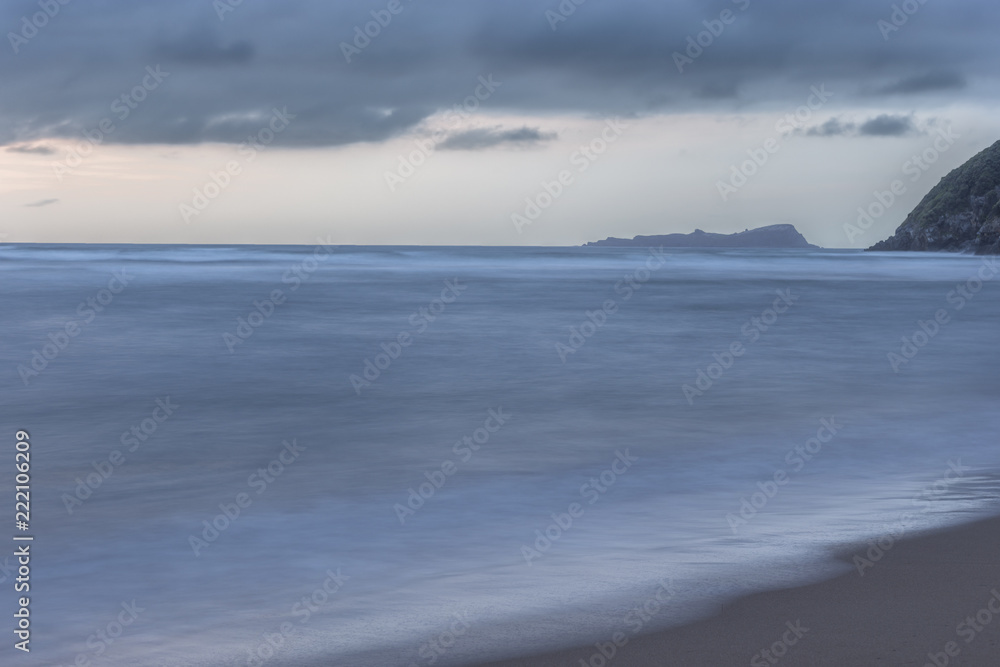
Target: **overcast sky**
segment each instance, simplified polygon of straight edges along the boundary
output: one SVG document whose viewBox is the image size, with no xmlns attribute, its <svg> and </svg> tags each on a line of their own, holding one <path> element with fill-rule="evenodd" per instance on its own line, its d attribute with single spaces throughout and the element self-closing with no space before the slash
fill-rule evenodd
<svg viewBox="0 0 1000 667">
<path fill-rule="evenodd" d="M 889 2 L 842 0 L 822 2 L 595 0 L 343 0 L 150 0 L 6 0 L 0 7 L 0 211 L 0 241 L 29 242 L 314 243 L 317 238 L 352 244 L 574 245 L 605 237 L 692 231 L 732 232 L 772 223 L 793 223 L 811 242 L 830 247 L 864 247 L 888 236 L 939 177 L 999 139 L 997 2 L 982 0 Z M 869 209 L 898 180 L 903 186 L 868 229 L 856 229 L 859 207 Z"/>
</svg>

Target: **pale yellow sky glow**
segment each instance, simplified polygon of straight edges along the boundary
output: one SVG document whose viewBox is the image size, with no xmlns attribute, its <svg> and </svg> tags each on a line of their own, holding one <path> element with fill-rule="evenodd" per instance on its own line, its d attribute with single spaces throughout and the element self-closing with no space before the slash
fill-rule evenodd
<svg viewBox="0 0 1000 667">
<path fill-rule="evenodd" d="M 243 243 L 314 243 L 318 236 L 340 244 L 445 245 L 573 245 L 606 237 L 704 230 L 730 232 L 778 222 L 795 224 L 810 242 L 828 247 L 851 247 L 842 226 L 856 218 L 856 209 L 871 202 L 875 189 L 887 188 L 908 158 L 932 145 L 933 134 L 916 133 L 905 137 L 812 137 L 777 132 L 776 124 L 784 112 L 733 115 L 667 115 L 623 120 L 625 127 L 603 153 L 585 157 L 578 150 L 605 133 L 606 119 L 571 116 L 522 117 L 479 114 L 464 121 L 462 128 L 534 128 L 557 137 L 528 147 L 510 143 L 482 150 L 432 150 L 410 176 L 399 164 L 447 122 L 442 115 L 434 116 L 408 135 L 384 142 L 311 149 L 266 148 L 254 156 L 234 145 L 99 145 L 59 179 L 54 164 L 65 164 L 77 141 L 43 140 L 23 145 L 37 152 L 0 151 L 0 230 L 9 242 Z M 1000 136 L 1000 124 L 986 108 L 955 107 L 916 114 L 917 125 L 951 125 L 960 139 L 908 188 L 907 194 L 855 244 L 856 248 L 887 237 L 936 180 Z M 717 182 L 730 180 L 732 165 L 742 164 L 770 138 L 781 148 L 723 202 Z M 572 180 L 537 217 L 518 231 L 511 215 L 529 213 L 528 199 L 546 204 L 544 183 L 557 182 L 561 171 L 569 171 Z M 846 122 L 873 117 L 878 109 L 820 110 L 805 125 L 813 126 L 835 116 Z M 227 187 L 216 187 L 211 177 L 236 164 Z M 53 150 L 52 154 L 37 153 L 39 146 Z M 195 192 L 205 195 L 200 207 Z"/>
</svg>

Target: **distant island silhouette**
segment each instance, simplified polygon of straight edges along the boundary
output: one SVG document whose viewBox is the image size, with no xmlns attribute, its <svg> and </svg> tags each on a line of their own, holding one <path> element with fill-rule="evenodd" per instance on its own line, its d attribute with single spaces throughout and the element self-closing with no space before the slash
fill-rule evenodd
<svg viewBox="0 0 1000 667">
<path fill-rule="evenodd" d="M 776 224 L 732 234 L 709 233 L 698 229 L 689 234 L 674 233 L 665 235 L 637 236 L 632 239 L 625 239 L 610 237 L 601 241 L 586 243 L 585 247 L 593 246 L 604 247 L 645 247 L 694 248 L 762 248 L 779 249 L 788 248 L 805 249 L 819 247 L 808 243 L 792 224 Z"/>
</svg>

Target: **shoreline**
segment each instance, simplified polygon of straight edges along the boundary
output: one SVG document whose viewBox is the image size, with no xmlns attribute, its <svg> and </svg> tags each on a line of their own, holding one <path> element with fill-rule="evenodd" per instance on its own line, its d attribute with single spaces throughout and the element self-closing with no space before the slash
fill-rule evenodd
<svg viewBox="0 0 1000 667">
<path fill-rule="evenodd" d="M 868 543 L 838 550 L 836 558 L 851 565 L 851 571 L 822 582 L 753 594 L 726 605 L 720 613 L 692 623 L 644 635 L 629 637 L 619 647 L 603 636 L 588 646 L 486 663 L 466 663 L 478 667 L 571 667 L 719 666 L 723 665 L 829 667 L 848 665 L 979 666 L 1000 663 L 1000 516 L 902 538 L 874 560 L 867 559 Z"/>
</svg>

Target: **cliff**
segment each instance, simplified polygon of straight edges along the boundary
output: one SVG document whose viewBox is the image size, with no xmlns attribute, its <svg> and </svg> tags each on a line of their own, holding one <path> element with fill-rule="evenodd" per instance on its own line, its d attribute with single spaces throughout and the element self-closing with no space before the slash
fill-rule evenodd
<svg viewBox="0 0 1000 667">
<path fill-rule="evenodd" d="M 978 254 L 1000 254 L 1000 140 L 994 145 L 978 154 L 943 178 L 924 198 L 899 227 L 893 236 L 871 247 L 870 251 L 938 251 L 971 252 Z"/>
</svg>

